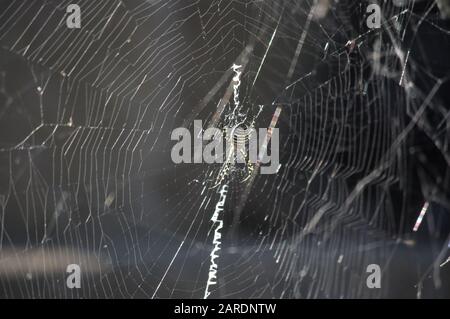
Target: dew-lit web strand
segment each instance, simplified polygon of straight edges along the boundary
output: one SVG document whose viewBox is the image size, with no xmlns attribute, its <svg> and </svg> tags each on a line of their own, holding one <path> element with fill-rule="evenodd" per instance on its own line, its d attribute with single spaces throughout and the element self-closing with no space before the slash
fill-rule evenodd
<svg viewBox="0 0 450 319">
<path fill-rule="evenodd" d="M 223 184 L 220 187 L 220 198 L 215 207 L 211 219 L 214 228 L 213 237 L 213 248 L 210 254 L 210 265 L 205 289 L 203 298 L 206 299 L 211 295 L 210 287 L 217 284 L 218 263 L 217 259 L 220 257 L 219 252 L 221 250 L 222 240 L 223 217 L 226 198 L 228 191 L 228 184 L 227 180 L 230 173 L 224 171 L 230 169 L 226 166 L 234 159 L 235 153 L 233 140 L 234 138 L 234 133 L 231 134 L 230 140 L 226 140 L 226 144 L 232 146 L 230 153 L 226 155 L 225 163 L 219 172 L 218 180 L 218 184 Z M 243 65 L 239 65 L 233 64 L 232 69 L 234 73 L 233 81 L 225 94 L 226 104 L 231 97 L 231 91 L 233 96 L 233 112 L 238 111 L 240 107 L 239 92 L 241 81 L 241 76 L 243 72 Z M 217 121 L 223 111 L 224 106 L 219 105 L 219 109 L 216 112 L 216 120 L 213 116 L 213 121 Z M 224 123 L 227 125 L 234 125 L 234 123 Z M 234 131 L 234 126 L 230 128 Z M 233 165 L 234 161 L 230 163 Z"/>
</svg>

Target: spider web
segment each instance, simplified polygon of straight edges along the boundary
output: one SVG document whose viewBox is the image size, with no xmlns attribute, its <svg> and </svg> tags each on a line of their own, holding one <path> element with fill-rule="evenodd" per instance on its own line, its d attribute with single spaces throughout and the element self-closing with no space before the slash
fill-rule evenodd
<svg viewBox="0 0 450 319">
<path fill-rule="evenodd" d="M 0 21 L 0 205 L 0 296 L 4 298 L 297 298 L 449 297 L 448 251 L 450 171 L 448 89 L 450 36 L 444 1 L 379 1 L 383 16 L 381 29 L 367 29 L 367 1 L 201 1 L 197 0 L 107 1 L 32 1 L 10 0 L 1 2 Z M 246 164 L 228 167 L 218 164 L 174 164 L 171 159 L 171 130 L 181 126 L 192 128 L 194 119 L 201 119 L 205 126 L 226 127 L 238 100 L 245 122 L 267 128 L 279 108 L 280 166 L 274 175 L 260 175 Z M 73 2 L 81 5 L 81 30 L 66 27 L 66 7 Z M 66 266 L 78 263 L 82 272 L 81 289 L 66 288 Z M 366 287 L 367 265 L 380 264 L 383 284 L 379 290 Z M 239 97 L 233 89 L 234 66 L 240 65 Z M 412 230 L 422 210 L 424 223 Z"/>
</svg>

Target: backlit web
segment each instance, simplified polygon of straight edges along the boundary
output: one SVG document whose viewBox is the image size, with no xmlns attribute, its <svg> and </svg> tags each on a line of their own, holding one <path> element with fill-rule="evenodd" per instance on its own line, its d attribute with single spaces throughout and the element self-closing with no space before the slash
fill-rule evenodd
<svg viewBox="0 0 450 319">
<path fill-rule="evenodd" d="M 121 0 L 102 1 L 0 0 L 0 296 L 35 298 L 204 298 L 300 298 L 449 297 L 448 253 L 450 163 L 448 89 L 450 40 L 447 1 L 378 1 L 382 14 L 382 28 L 370 29 L 366 26 L 368 1 L 323 1 Z M 276 126 L 280 131 L 280 165 L 275 175 L 259 175 L 254 165 L 174 164 L 170 156 L 174 141 L 169 140 L 173 129 L 183 126 L 192 130 L 194 120 L 202 120 L 204 126 L 227 127 L 238 101 L 244 125 L 267 128 L 278 111 Z M 381 289 L 371 289 L 366 285 L 367 265 L 379 264 L 382 272 Z M 82 279 L 80 289 L 68 289 L 66 267 L 70 264 L 80 264 Z M 81 29 L 68 29 L 66 7 L 73 2 L 81 7 Z M 234 65 L 239 65 L 240 79 L 238 100 L 233 88 Z M 424 212 L 423 223 L 414 228 L 420 212 Z"/>
</svg>

